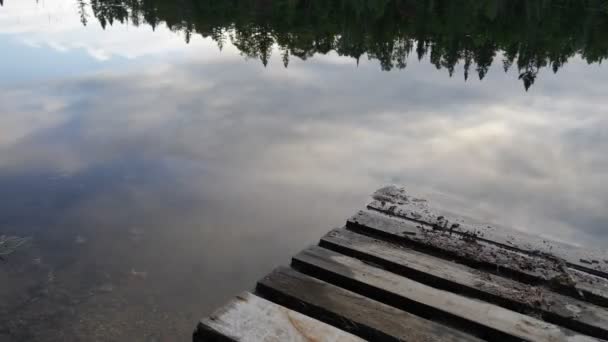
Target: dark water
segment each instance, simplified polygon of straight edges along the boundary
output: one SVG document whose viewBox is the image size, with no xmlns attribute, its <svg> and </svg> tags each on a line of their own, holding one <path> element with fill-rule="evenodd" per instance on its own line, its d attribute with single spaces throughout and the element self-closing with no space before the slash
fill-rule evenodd
<svg viewBox="0 0 608 342">
<path fill-rule="evenodd" d="M 0 341 L 187 341 L 197 319 L 235 293 L 254 286 L 255 280 L 344 220 L 367 201 L 367 195 L 385 183 L 397 183 L 450 209 L 576 244 L 602 246 L 608 241 L 608 113 L 608 67 L 600 63 L 608 54 L 608 3 L 604 1 L 545 1 L 265 0 L 90 0 L 4 0 L 0 16 L 0 235 L 30 237 L 31 241 L 0 261 Z"/>
</svg>

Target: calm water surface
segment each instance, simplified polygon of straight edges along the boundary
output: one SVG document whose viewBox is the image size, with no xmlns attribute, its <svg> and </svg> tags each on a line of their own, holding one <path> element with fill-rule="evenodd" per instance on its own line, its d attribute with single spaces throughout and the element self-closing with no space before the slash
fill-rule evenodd
<svg viewBox="0 0 608 342">
<path fill-rule="evenodd" d="M 608 242 L 608 66 L 600 63 L 608 53 L 608 5 L 603 1 L 481 1 L 367 0 L 363 1 L 257 0 L 90 0 L 3 0 L 0 19 L 0 235 L 30 237 L 31 241 L 0 262 L 0 341 L 187 341 L 197 319 L 231 296 L 254 285 L 255 280 L 309 244 L 363 205 L 372 191 L 385 183 L 398 183 L 446 208 L 572 243 L 601 247 Z"/>
</svg>

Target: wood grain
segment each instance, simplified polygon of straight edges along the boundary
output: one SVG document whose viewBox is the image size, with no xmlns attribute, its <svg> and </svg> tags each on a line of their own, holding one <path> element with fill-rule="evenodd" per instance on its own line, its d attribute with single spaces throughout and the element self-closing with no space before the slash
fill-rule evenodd
<svg viewBox="0 0 608 342">
<path fill-rule="evenodd" d="M 579 332 L 604 339 L 608 338 L 608 311 L 604 308 L 556 293 L 543 286 L 534 286 L 474 269 L 465 265 L 454 263 L 395 244 L 376 239 L 340 228 L 333 230 L 321 239 L 320 246 L 364 261 L 398 274 L 434 287 L 490 302 L 518 312 L 541 317 L 549 322 L 561 325 Z"/>
<path fill-rule="evenodd" d="M 401 310 L 301 273 L 289 268 L 279 268 L 259 282 L 257 288 L 257 293 L 275 302 L 335 326 L 339 328 L 371 341 L 404 341 L 437 342 L 480 341 L 472 336 Z"/>
<path fill-rule="evenodd" d="M 405 310 L 450 324 L 469 328 L 487 339 L 504 341 L 517 340 L 547 342 L 566 341 L 571 342 L 594 341 L 598 340 L 534 318 L 491 304 L 434 288 L 365 263 L 359 260 L 319 247 L 311 247 L 294 257 L 292 265 L 319 278 L 366 296 Z"/>
<path fill-rule="evenodd" d="M 194 336 L 194 342 L 225 341 L 256 342 L 280 342 L 284 341 L 303 342 L 317 341 L 346 342 L 364 342 L 362 339 L 324 323 L 273 303 L 250 293 L 244 293 L 236 298 L 207 318 L 201 321 Z"/>
</svg>

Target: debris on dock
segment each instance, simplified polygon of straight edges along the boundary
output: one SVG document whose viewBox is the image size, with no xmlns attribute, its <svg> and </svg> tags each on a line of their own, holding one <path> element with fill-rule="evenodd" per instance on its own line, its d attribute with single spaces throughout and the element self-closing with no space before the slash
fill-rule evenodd
<svg viewBox="0 0 608 342">
<path fill-rule="evenodd" d="M 509 228 L 496 229 L 484 224 L 472 223 L 456 215 L 432 209 L 427 201 L 410 196 L 401 188 L 390 186 L 378 190 L 367 207 L 348 219 L 345 226 L 331 231 L 321 239 L 317 246 L 310 247 L 293 257 L 290 267 L 280 267 L 258 282 L 253 293 L 245 293 L 200 322 L 194 334 L 194 341 L 399 341 L 403 340 L 420 341 L 597 341 L 608 340 L 608 256 L 604 251 L 583 249 L 544 239 Z"/>
</svg>

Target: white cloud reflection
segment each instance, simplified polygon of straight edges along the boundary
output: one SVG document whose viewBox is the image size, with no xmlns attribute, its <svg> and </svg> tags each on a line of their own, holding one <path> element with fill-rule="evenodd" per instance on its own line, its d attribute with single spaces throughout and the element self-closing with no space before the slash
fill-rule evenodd
<svg viewBox="0 0 608 342">
<path fill-rule="evenodd" d="M 543 70 L 529 92 L 525 92 L 516 75 L 493 68 L 482 82 L 449 77 L 425 61 L 410 60 L 405 71 L 381 72 L 378 64 L 362 58 L 361 64 L 333 53 L 302 61 L 293 57 L 287 70 L 276 53 L 266 69 L 256 60 L 245 60 L 230 43 L 220 52 L 213 41 L 195 36 L 190 46 L 178 35 L 161 26 L 152 34 L 150 28 L 117 24 L 104 31 L 95 20 L 83 29 L 72 0 L 34 1 L 11 0 L 0 9 L 0 44 L 8 40 L 31 47 L 28 57 L 5 51 L 4 69 L 13 73 L 0 81 L 0 228 L 16 234 L 35 235 L 35 246 L 22 254 L 48 265 L 66 293 L 88 293 L 111 280 L 116 285 L 112 294 L 76 305 L 77 314 L 58 318 L 55 312 L 66 304 L 49 296 L 24 308 L 20 303 L 37 279 L 46 285 L 48 274 L 37 269 L 10 280 L 0 309 L 17 307 L 10 319 L 24 326 L 23 332 L 55 331 L 64 336 L 92 336 L 91 331 L 108 334 L 108 326 L 120 327 L 109 340 L 141 340 L 142 327 L 123 323 L 140 316 L 156 328 L 169 331 L 166 319 L 155 317 L 156 310 L 182 322 L 173 337 L 189 338 L 193 316 L 197 318 L 277 265 L 288 263 L 289 257 L 363 206 L 370 192 L 387 183 L 399 183 L 451 210 L 575 243 L 601 246 L 607 242 L 608 200 L 608 117 L 605 112 L 608 68 L 574 59 L 554 76 Z M 149 272 L 148 282 L 137 282 L 129 275 L 132 269 Z M 24 63 L 22 57 L 37 58 L 53 59 L 51 63 Z M 75 317 L 91 321 L 89 329 L 73 323 Z M 73 244 L 76 236 L 87 237 L 85 248 Z M 97 67 L 75 67 L 84 57 Z M 114 308 L 113 302 L 129 303 L 126 307 Z"/>
<path fill-rule="evenodd" d="M 94 16 L 89 12 L 87 26 L 83 28 L 76 0 L 56 0 L 39 2 L 32 0 L 20 0 L 18 1 L 8 1 L 0 9 L 0 35 L 6 35 L 14 38 L 20 43 L 35 48 L 47 47 L 60 52 L 66 52 L 76 50 L 84 50 L 93 58 L 99 61 L 106 61 L 114 57 L 133 59 L 146 56 L 164 55 L 168 53 L 181 51 L 186 43 L 183 35 L 173 32 L 163 24 L 158 26 L 154 31 L 149 25 L 134 26 L 128 23 L 122 23 L 118 22 L 103 29 Z M 190 43 L 194 48 L 212 48 L 217 51 L 216 44 L 197 35 L 193 37 Z"/>
<path fill-rule="evenodd" d="M 590 68 L 578 59 L 560 71 L 560 76 L 543 75 L 528 94 L 512 75 L 493 70 L 483 82 L 473 81 L 463 86 L 460 79 L 449 79 L 430 65 L 413 62 L 406 72 L 382 73 L 374 63 L 336 65 L 330 58 L 318 57 L 312 62 L 295 62 L 286 70 L 276 61 L 266 70 L 255 61 L 201 63 L 196 60 L 181 64 L 165 64 L 112 75 L 102 74 L 33 88 L 29 87 L 0 95 L 0 110 L 5 114 L 0 125 L 0 169 L 16 169 L 36 166 L 74 172 L 99 167 L 112 160 L 134 156 L 155 160 L 172 160 L 176 169 L 183 163 L 201 165 L 214 176 L 211 187 L 208 174 L 188 174 L 182 186 L 189 189 L 254 189 L 262 186 L 306 190 L 329 206 L 346 193 L 353 199 L 387 182 L 399 182 L 465 212 L 572 242 L 606 241 L 608 178 L 606 172 L 607 122 L 603 111 L 606 69 Z"/>
</svg>

